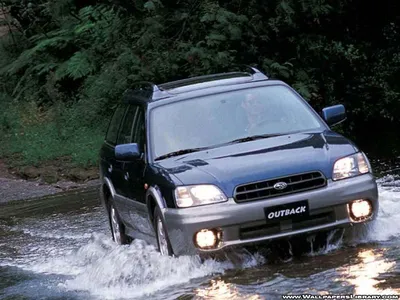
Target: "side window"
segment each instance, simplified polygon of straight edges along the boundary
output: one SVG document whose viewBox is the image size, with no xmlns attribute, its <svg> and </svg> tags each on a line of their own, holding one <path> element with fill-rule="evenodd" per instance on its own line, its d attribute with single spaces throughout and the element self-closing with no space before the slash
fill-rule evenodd
<svg viewBox="0 0 400 300">
<path fill-rule="evenodd" d="M 109 124 L 107 131 L 105 140 L 109 143 L 113 145 L 115 145 L 117 139 L 118 133 L 119 128 L 125 112 L 127 106 L 122 104 L 117 107 Z"/>
<path fill-rule="evenodd" d="M 139 109 L 138 112 L 134 127 L 133 136 L 133 142 L 138 143 L 139 147 L 141 151 L 144 151 L 145 141 L 145 120 L 144 113 L 143 109 Z"/>
<path fill-rule="evenodd" d="M 124 120 L 121 126 L 119 134 L 117 143 L 118 145 L 123 144 L 131 143 L 132 141 L 132 135 L 133 125 L 136 114 L 138 110 L 138 106 L 130 105 L 129 106 L 127 112 L 126 112 Z"/>
</svg>

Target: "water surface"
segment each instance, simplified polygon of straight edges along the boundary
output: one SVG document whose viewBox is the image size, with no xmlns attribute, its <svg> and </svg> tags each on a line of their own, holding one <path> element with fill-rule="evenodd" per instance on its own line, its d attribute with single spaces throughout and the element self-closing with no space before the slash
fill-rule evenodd
<svg viewBox="0 0 400 300">
<path fill-rule="evenodd" d="M 76 193 L 48 197 L 40 200 L 15 203 L 0 207 L 0 298 L 5 299 L 204 299 L 281 299 L 281 295 L 306 293 L 319 294 L 400 294 L 400 176 L 389 175 L 379 180 L 380 210 L 378 219 L 360 232 L 347 232 L 344 238 L 331 244 L 317 253 L 311 252 L 300 257 L 277 257 L 256 252 L 240 253 L 240 262 L 207 260 L 203 263 L 196 257 L 181 257 L 177 258 L 161 257 L 154 247 L 139 241 L 127 246 L 117 246 L 111 240 L 107 220 L 97 198 L 97 189 Z"/>
</svg>

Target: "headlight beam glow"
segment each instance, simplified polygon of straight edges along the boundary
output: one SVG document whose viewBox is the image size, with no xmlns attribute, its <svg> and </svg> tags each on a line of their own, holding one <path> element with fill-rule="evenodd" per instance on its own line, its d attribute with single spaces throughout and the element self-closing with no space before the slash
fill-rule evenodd
<svg viewBox="0 0 400 300">
<path fill-rule="evenodd" d="M 363 153 L 356 153 L 356 154 L 346 157 L 340 159 L 335 162 L 333 169 L 332 180 L 339 180 L 353 177 L 358 175 L 365 174 L 371 172 L 371 169 L 368 161 L 366 157 Z"/>
<path fill-rule="evenodd" d="M 216 186 L 208 184 L 203 185 L 183 186 L 176 188 L 175 193 L 175 198 L 177 206 L 181 208 L 188 207 L 198 206 L 217 203 L 224 202 L 228 200 L 224 193 Z"/>
</svg>

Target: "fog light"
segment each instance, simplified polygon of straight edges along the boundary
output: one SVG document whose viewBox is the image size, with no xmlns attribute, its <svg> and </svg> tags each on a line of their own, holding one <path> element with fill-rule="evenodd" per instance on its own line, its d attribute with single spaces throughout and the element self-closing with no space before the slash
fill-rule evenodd
<svg viewBox="0 0 400 300">
<path fill-rule="evenodd" d="M 364 220 L 368 218 L 372 215 L 372 207 L 371 203 L 367 200 L 355 200 L 348 205 L 349 209 L 350 217 L 355 221 L 360 221 Z"/>
<path fill-rule="evenodd" d="M 205 229 L 196 233 L 195 238 L 195 240 L 196 246 L 202 249 L 206 249 L 215 248 L 217 245 L 219 241 L 219 235 L 215 230 L 211 230 Z"/>
</svg>

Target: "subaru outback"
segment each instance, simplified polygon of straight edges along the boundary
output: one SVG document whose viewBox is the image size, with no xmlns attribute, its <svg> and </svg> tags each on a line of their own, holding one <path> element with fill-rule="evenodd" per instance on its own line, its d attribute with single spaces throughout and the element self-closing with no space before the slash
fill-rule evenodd
<svg viewBox="0 0 400 300">
<path fill-rule="evenodd" d="M 246 70 L 194 77 L 158 85 L 141 81 L 125 92 L 111 119 L 100 153 L 101 199 L 107 213 L 113 240 L 119 244 L 128 244 L 134 239 L 141 239 L 154 244 L 162 255 L 185 255 L 217 253 L 235 246 L 258 245 L 305 235 L 345 228 L 375 219 L 379 208 L 377 186 L 367 157 L 354 143 L 330 129 L 347 118 L 344 105 L 329 106 L 318 113 L 290 86 L 284 82 L 270 78 L 255 68 L 250 67 Z"/>
</svg>

